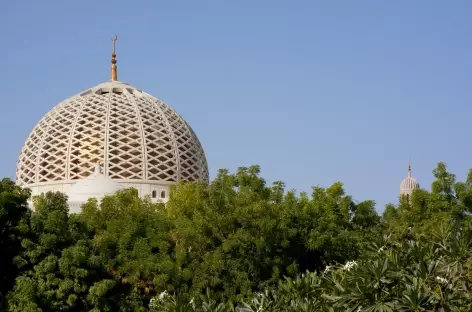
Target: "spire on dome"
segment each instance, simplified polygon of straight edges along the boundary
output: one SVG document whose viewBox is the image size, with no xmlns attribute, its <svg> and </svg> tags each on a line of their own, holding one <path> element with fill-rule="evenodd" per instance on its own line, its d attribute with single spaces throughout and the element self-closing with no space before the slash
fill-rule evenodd
<svg viewBox="0 0 472 312">
<path fill-rule="evenodd" d="M 410 159 L 409 157 L 408 168 L 408 177 L 411 177 L 411 166 Z"/>
<path fill-rule="evenodd" d="M 111 64 L 112 62 L 111 69 L 111 81 L 117 81 L 117 69 L 116 62 L 117 64 L 116 57 L 116 53 L 115 44 L 118 38 L 116 34 L 112 40 L 112 57 Z"/>
</svg>

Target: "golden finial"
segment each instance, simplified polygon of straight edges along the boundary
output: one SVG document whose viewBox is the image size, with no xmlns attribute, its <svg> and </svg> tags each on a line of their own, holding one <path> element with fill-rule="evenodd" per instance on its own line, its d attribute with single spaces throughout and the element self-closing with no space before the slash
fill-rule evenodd
<svg viewBox="0 0 472 312">
<path fill-rule="evenodd" d="M 116 34 L 112 40 L 112 57 L 111 64 L 112 62 L 111 69 L 111 81 L 117 81 L 117 68 L 116 63 L 117 63 L 116 59 L 116 55 L 115 44 L 118 38 Z"/>
</svg>

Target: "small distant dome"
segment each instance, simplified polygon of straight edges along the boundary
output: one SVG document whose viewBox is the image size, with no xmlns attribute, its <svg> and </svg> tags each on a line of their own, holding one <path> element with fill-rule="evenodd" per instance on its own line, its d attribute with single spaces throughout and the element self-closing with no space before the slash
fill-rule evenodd
<svg viewBox="0 0 472 312">
<path fill-rule="evenodd" d="M 90 198 L 95 198 L 99 201 L 105 196 L 114 194 L 123 188 L 123 186 L 117 182 L 101 173 L 100 167 L 97 163 L 94 173 L 88 177 L 79 181 L 69 188 L 68 193 L 67 191 L 69 209 L 70 213 L 81 213 L 81 205 L 85 203 Z"/>
<path fill-rule="evenodd" d="M 400 195 L 411 195 L 411 193 L 415 190 L 420 188 L 420 185 L 418 181 L 411 176 L 411 167 L 409 164 L 408 169 L 408 175 L 400 184 Z"/>
</svg>

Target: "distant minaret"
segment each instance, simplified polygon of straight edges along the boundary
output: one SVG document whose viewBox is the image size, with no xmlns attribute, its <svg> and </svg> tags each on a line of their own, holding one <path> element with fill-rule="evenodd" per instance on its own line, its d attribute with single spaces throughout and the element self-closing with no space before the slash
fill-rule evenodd
<svg viewBox="0 0 472 312">
<path fill-rule="evenodd" d="M 401 196 L 405 195 L 410 196 L 414 190 L 419 189 L 420 187 L 419 182 L 411 176 L 411 165 L 409 160 L 408 169 L 408 175 L 400 184 L 400 194 Z"/>
</svg>

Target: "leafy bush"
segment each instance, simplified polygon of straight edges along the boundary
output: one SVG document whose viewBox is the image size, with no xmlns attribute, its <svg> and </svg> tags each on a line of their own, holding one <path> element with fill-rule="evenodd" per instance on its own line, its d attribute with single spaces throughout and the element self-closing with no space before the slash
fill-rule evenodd
<svg viewBox="0 0 472 312">
<path fill-rule="evenodd" d="M 323 272 L 318 273 L 308 272 L 293 278 L 286 278 L 277 288 L 258 293 L 236 307 L 223 303 L 218 304 L 211 300 L 198 305 L 179 302 L 172 296 L 165 294 L 155 298 L 154 310 L 163 312 L 184 311 L 256 312 L 323 311 L 342 312 L 347 311 L 366 312 L 423 311 L 472 311 L 472 226 L 465 224 L 457 224 L 436 233 L 433 239 L 427 241 L 409 240 L 398 242 L 392 241 L 388 235 L 379 242 L 371 244 L 371 252 L 368 257 L 355 261 L 349 261 L 343 265 L 327 266 Z"/>
</svg>

